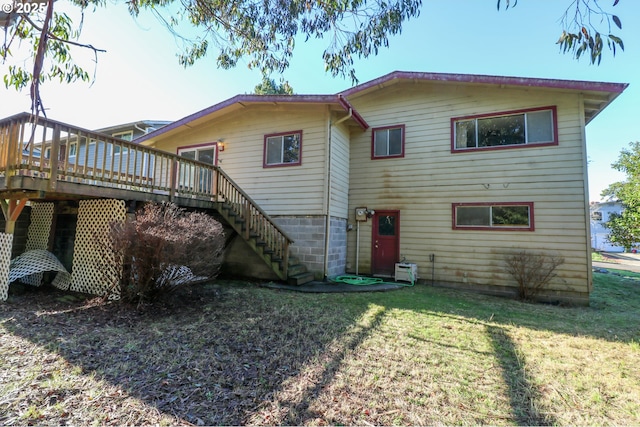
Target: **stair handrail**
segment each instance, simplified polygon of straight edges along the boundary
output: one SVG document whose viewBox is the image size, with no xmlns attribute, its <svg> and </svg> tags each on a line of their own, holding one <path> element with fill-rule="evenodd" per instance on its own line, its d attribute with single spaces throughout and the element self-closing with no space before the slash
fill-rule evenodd
<svg viewBox="0 0 640 427">
<path fill-rule="evenodd" d="M 234 209 L 234 213 L 240 217 L 245 225 L 243 238 L 248 241 L 250 237 L 251 232 L 255 233 L 268 248 L 273 251 L 274 255 L 281 258 L 279 263 L 281 272 L 277 274 L 283 279 L 288 278 L 288 270 L 290 246 L 294 241 L 284 230 L 280 228 L 270 216 L 236 183 L 226 173 L 216 166 L 217 174 L 216 197 L 220 203 L 228 203 L 230 209 Z M 233 192 L 241 197 L 240 201 L 231 192 L 227 190 L 230 186 L 233 190 Z M 268 228 L 264 228 L 264 221 L 266 221 Z M 259 218 L 255 218 L 255 214 L 258 214 Z M 238 205 L 236 211 L 234 204 Z"/>
<path fill-rule="evenodd" d="M 289 244 L 291 244 L 295 242 L 283 229 L 274 222 L 270 215 L 265 212 L 235 181 L 225 172 L 218 166 L 215 166 L 219 178 L 222 178 L 234 187 L 235 191 L 239 193 L 251 204 L 253 208 L 269 221 L 277 231 L 281 234 L 288 240 Z M 227 197 L 227 195 L 222 193 L 221 191 L 223 187 L 221 185 L 217 185 L 217 196 Z"/>
</svg>

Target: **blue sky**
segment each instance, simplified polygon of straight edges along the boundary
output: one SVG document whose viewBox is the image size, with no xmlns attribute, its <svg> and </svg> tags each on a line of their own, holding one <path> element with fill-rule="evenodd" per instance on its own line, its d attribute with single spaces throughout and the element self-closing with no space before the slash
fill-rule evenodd
<svg viewBox="0 0 640 427">
<path fill-rule="evenodd" d="M 640 131 L 631 124 L 640 117 L 640 32 L 636 25 L 640 18 L 640 1 L 623 0 L 612 10 L 621 18 L 623 29 L 616 33 L 623 38 L 626 50 L 614 56 L 606 49 L 601 66 L 591 65 L 586 58 L 577 61 L 561 53 L 555 43 L 560 35 L 560 18 L 572 0 L 519 0 L 516 7 L 497 11 L 496 0 L 424 0 L 420 17 L 409 22 L 401 34 L 390 39 L 390 49 L 382 50 L 378 56 L 356 62 L 357 75 L 362 83 L 395 70 L 496 75 L 630 83 L 629 88 L 587 126 L 590 200 L 599 200 L 599 193 L 611 183 L 624 179 L 624 175 L 612 170 L 610 166 L 629 143 L 640 139 Z M 176 57 L 180 44 L 153 16 L 144 14 L 135 20 L 129 16 L 124 3 L 115 4 L 107 0 L 107 7 L 86 13 L 81 41 L 108 51 L 98 56 L 95 82 L 69 85 L 47 81 L 42 90 L 44 105 L 50 118 L 91 129 L 144 119 L 157 120 L 175 120 L 241 93 L 251 93 L 261 79 L 260 73 L 241 63 L 234 70 L 218 70 L 213 55 L 186 69 L 179 65 Z M 298 94 L 322 94 L 339 92 L 352 86 L 350 80 L 332 76 L 325 72 L 321 55 L 327 41 L 298 42 L 291 66 L 282 76 Z M 1 86 L 0 91 L 0 118 L 29 109 L 28 91 L 19 93 Z M 93 57 L 76 49 L 74 55 L 84 67 L 93 72 Z M 0 65 L 0 74 L 5 75 L 8 64 Z M 59 0 L 56 7 L 66 7 L 63 0 Z M 602 0 L 603 5 L 609 6 L 614 1 Z"/>
</svg>

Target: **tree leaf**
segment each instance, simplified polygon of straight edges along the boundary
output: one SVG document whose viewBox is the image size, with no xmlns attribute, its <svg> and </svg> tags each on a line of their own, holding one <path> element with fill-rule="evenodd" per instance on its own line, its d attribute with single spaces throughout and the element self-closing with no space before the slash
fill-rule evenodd
<svg viewBox="0 0 640 427">
<path fill-rule="evenodd" d="M 621 21 L 618 16 L 614 15 L 613 14 L 612 19 L 619 29 L 622 29 Z"/>
</svg>

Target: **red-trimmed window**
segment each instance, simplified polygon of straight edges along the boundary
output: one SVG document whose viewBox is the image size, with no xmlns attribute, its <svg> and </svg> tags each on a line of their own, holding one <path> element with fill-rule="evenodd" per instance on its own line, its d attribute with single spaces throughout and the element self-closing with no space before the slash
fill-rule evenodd
<svg viewBox="0 0 640 427">
<path fill-rule="evenodd" d="M 296 131 L 265 135 L 264 140 L 264 150 L 263 167 L 293 166 L 297 165 L 301 165 L 302 131 Z"/>
<path fill-rule="evenodd" d="M 522 147 L 527 146 L 558 145 L 557 132 L 557 112 L 555 106 L 500 113 L 461 117 L 451 119 L 452 137 L 451 148 L 452 152 Z"/>
<path fill-rule="evenodd" d="M 400 157 L 404 157 L 405 125 L 398 125 L 394 126 L 382 127 L 372 129 L 372 140 L 371 155 L 372 159 L 387 158 Z"/>
<path fill-rule="evenodd" d="M 507 203 L 456 203 L 452 204 L 453 229 L 490 230 L 515 231 L 534 231 L 534 204 L 531 202 L 509 202 Z"/>
</svg>

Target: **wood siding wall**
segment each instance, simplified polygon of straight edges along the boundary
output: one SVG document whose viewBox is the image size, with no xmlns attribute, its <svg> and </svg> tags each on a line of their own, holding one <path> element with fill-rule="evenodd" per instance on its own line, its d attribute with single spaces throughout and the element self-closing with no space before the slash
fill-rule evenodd
<svg viewBox="0 0 640 427">
<path fill-rule="evenodd" d="M 349 181 L 350 177 L 349 168 L 350 153 L 349 132 L 349 128 L 342 123 L 332 127 L 331 132 L 331 159 L 331 198 L 330 215 L 339 218 L 348 218 L 348 213 Z M 333 120 L 340 120 L 339 116 Z"/>
<path fill-rule="evenodd" d="M 249 106 L 183 132 L 177 137 L 173 136 L 155 141 L 153 147 L 175 153 L 179 147 L 223 141 L 225 149 L 219 153 L 218 165 L 236 182 L 270 215 L 317 215 L 326 214 L 326 157 L 328 110 L 324 105 L 270 105 L 266 106 Z M 302 162 L 301 166 L 263 167 L 264 136 L 270 134 L 302 130 Z"/>
<path fill-rule="evenodd" d="M 378 210 L 401 210 L 400 252 L 407 262 L 416 262 L 421 279 L 430 280 L 433 266 L 435 282 L 463 284 L 467 287 L 497 286 L 509 288 L 516 285 L 503 270 L 505 254 L 521 249 L 561 255 L 567 260 L 559 269 L 550 289 L 559 294 L 588 295 L 591 281 L 585 180 L 586 166 L 581 100 L 579 95 L 535 89 L 490 89 L 450 84 L 402 83 L 349 100 L 373 128 L 402 124 L 406 126 L 405 158 L 371 160 L 371 131 L 352 131 L 349 203 L 350 222 L 355 223 L 354 210 L 358 205 Z M 557 105 L 559 146 L 451 153 L 451 118 L 455 117 L 512 110 Z M 452 202 L 534 202 L 535 232 L 452 230 Z M 360 273 L 369 273 L 371 268 L 371 220 L 360 226 Z M 356 235 L 349 232 L 348 266 L 355 272 Z M 435 254 L 435 264 L 430 263 L 430 254 Z"/>
</svg>

